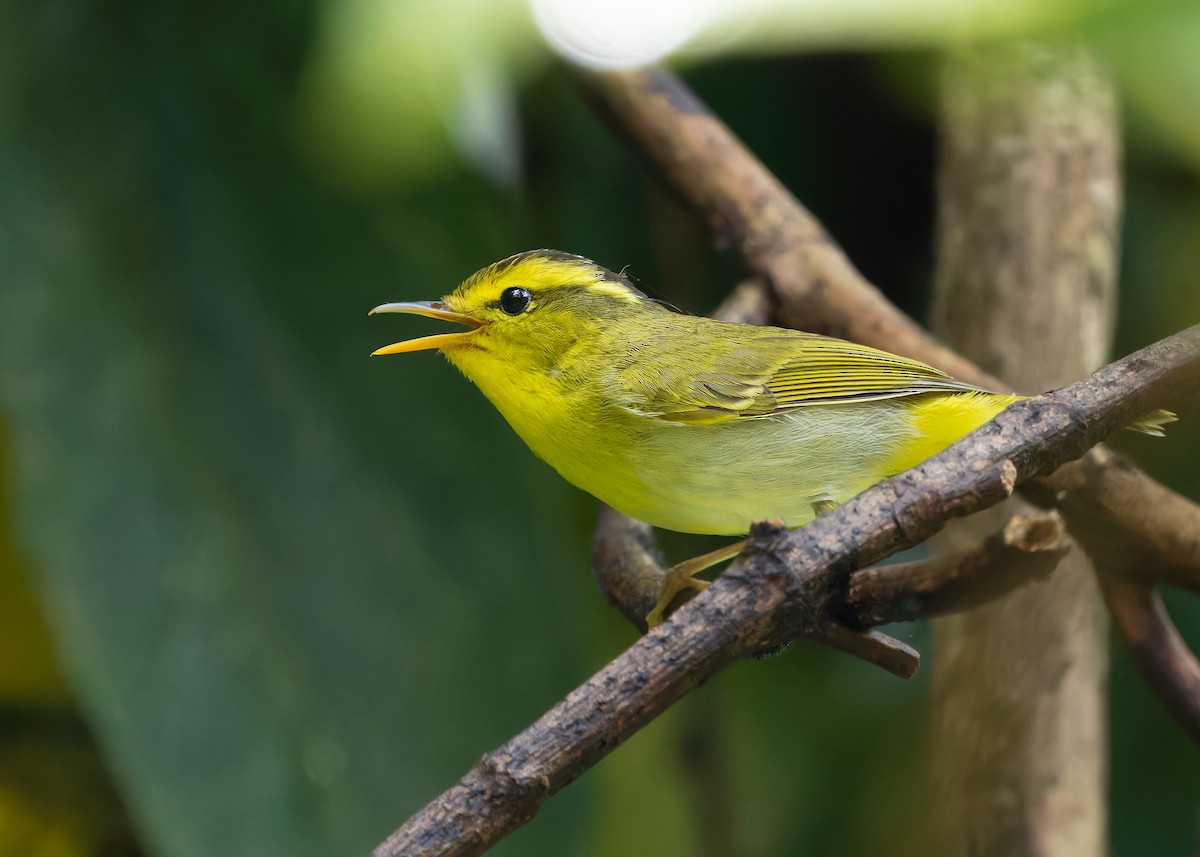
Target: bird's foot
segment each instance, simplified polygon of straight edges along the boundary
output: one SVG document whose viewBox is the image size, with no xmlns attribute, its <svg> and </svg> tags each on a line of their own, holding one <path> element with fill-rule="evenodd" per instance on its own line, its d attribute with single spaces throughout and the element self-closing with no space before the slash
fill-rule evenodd
<svg viewBox="0 0 1200 857">
<path fill-rule="evenodd" d="M 670 568 L 664 576 L 656 606 L 645 617 L 648 628 L 654 628 L 664 621 L 666 611 L 678 594 L 688 589 L 702 591 L 710 585 L 709 581 L 696 579 L 695 575 L 713 566 L 738 556 L 747 541 L 743 539 L 714 551 L 689 559 Z"/>
<path fill-rule="evenodd" d="M 709 581 L 694 578 L 693 575 L 703 570 L 702 568 L 686 569 L 687 561 L 668 570 L 663 580 L 658 600 L 655 607 L 646 615 L 645 619 L 648 629 L 663 624 L 665 612 L 677 595 L 689 588 L 702 591 L 710 585 Z"/>
</svg>

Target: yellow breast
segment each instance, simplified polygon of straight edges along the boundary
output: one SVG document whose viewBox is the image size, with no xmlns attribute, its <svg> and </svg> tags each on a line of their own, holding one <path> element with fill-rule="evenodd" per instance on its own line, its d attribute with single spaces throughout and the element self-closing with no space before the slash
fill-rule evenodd
<svg viewBox="0 0 1200 857">
<path fill-rule="evenodd" d="M 497 370 L 494 361 L 472 363 L 469 351 L 451 358 L 474 381 L 531 449 L 571 483 L 627 514 L 658 527 L 684 532 L 741 535 L 756 519 L 781 519 L 794 528 L 813 519 L 815 503 L 842 502 L 883 478 L 920 462 L 993 416 L 1017 398 L 978 393 L 930 394 L 905 399 L 812 406 L 769 416 L 739 418 L 711 424 L 680 423 L 639 414 L 603 401 L 595 386 L 555 377 Z"/>
</svg>

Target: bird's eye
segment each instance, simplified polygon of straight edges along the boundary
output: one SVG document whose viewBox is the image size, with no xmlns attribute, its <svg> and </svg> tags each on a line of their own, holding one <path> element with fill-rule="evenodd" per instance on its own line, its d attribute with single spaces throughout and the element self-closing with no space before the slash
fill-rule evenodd
<svg viewBox="0 0 1200 857">
<path fill-rule="evenodd" d="M 532 298 L 530 291 L 524 287 L 514 286 L 504 290 L 500 297 L 500 308 L 508 315 L 513 316 L 523 313 L 530 305 Z"/>
</svg>

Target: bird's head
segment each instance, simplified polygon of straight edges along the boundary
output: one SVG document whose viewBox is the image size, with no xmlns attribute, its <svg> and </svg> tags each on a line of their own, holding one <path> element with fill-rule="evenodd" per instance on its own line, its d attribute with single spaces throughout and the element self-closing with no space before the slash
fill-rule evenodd
<svg viewBox="0 0 1200 857">
<path fill-rule="evenodd" d="M 543 369 L 557 364 L 560 357 L 584 338 L 594 336 L 598 329 L 625 321 L 647 312 L 662 313 L 665 309 L 638 290 L 626 278 L 582 257 L 552 250 L 534 250 L 515 255 L 480 270 L 439 301 L 383 304 L 371 313 L 396 312 L 424 315 L 465 325 L 471 329 L 403 341 L 375 350 L 374 355 L 396 354 L 437 348 L 467 373 L 481 360 L 491 364 L 497 359 L 514 368 Z"/>
</svg>

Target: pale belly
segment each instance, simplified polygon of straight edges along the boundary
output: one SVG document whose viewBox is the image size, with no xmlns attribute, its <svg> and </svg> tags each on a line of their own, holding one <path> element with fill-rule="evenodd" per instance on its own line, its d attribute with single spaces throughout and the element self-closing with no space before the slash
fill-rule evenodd
<svg viewBox="0 0 1200 857">
<path fill-rule="evenodd" d="M 740 418 L 719 424 L 698 426 L 653 421 L 627 414 L 623 431 L 603 431 L 604 438 L 627 436 L 632 440 L 619 446 L 598 436 L 576 439 L 582 448 L 569 449 L 552 440 L 530 445 L 567 480 L 623 512 L 658 527 L 683 532 L 741 535 L 756 520 L 781 519 L 790 527 L 801 526 L 814 518 L 814 504 L 844 501 L 889 474 L 888 464 L 894 444 L 914 433 L 904 408 L 892 403 L 872 402 L 869 406 L 849 404 L 806 408 L 765 418 Z"/>
</svg>

